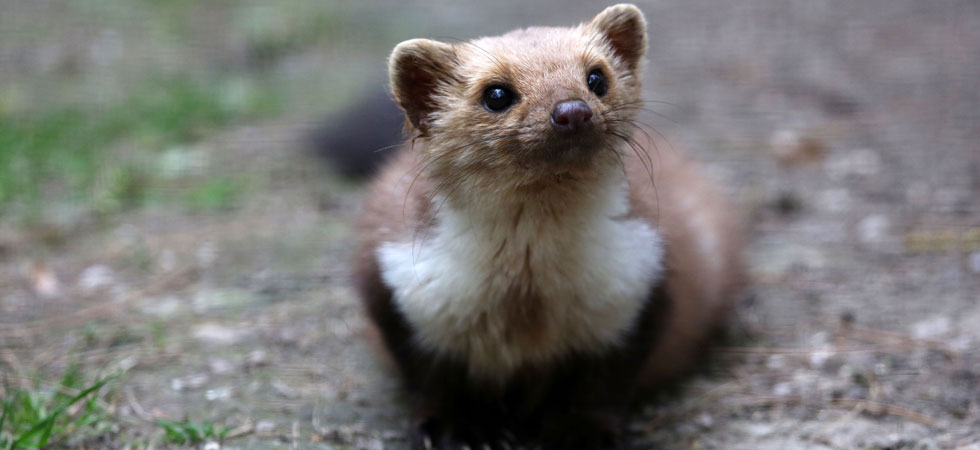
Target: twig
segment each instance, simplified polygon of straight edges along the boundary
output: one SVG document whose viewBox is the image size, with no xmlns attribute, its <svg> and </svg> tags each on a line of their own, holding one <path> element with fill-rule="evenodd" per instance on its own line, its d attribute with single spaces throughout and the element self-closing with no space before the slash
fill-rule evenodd
<svg viewBox="0 0 980 450">
<path fill-rule="evenodd" d="M 724 354 L 766 355 L 808 355 L 813 353 L 831 350 L 837 353 L 847 353 L 872 352 L 886 349 L 886 347 L 871 347 L 849 348 L 832 348 L 828 347 L 822 348 L 798 348 L 776 347 L 720 347 L 714 350 L 715 353 Z"/>
<path fill-rule="evenodd" d="M 127 401 L 127 403 L 136 415 L 139 418 L 144 421 L 152 423 L 154 422 L 154 418 L 149 414 L 146 411 L 139 403 L 131 386 L 127 385 L 124 390 Z"/>
<path fill-rule="evenodd" d="M 932 427 L 937 427 L 937 421 L 925 415 L 906 408 L 895 405 L 866 400 L 842 399 L 839 399 L 829 402 L 830 407 L 841 407 L 848 408 L 859 407 L 865 411 L 877 414 L 886 414 L 901 417 L 911 421 Z M 739 402 L 738 406 L 770 406 L 796 404 L 806 404 L 801 396 L 760 396 Z"/>
<path fill-rule="evenodd" d="M 854 407 L 859 406 L 866 411 L 878 414 L 886 414 L 901 417 L 914 422 L 931 427 L 937 427 L 937 421 L 925 415 L 909 409 L 895 405 L 863 400 L 839 399 L 830 403 L 835 406 L 848 407 Z"/>
<path fill-rule="evenodd" d="M 225 435 L 225 439 L 232 439 L 244 436 L 250 434 L 254 431 L 254 426 L 252 422 L 249 421 L 231 430 Z"/>
<path fill-rule="evenodd" d="M 850 325 L 843 326 L 843 332 L 850 335 L 860 337 L 875 342 L 888 342 L 892 343 L 891 347 L 897 346 L 901 348 L 920 348 L 924 347 L 938 351 L 952 361 L 958 361 L 959 357 L 958 353 L 949 347 L 945 342 L 929 339 L 917 338 L 897 332 Z"/>
</svg>

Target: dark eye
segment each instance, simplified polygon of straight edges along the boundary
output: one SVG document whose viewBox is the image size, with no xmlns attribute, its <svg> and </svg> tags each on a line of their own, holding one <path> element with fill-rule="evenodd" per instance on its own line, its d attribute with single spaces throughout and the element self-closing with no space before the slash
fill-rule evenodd
<svg viewBox="0 0 980 450">
<path fill-rule="evenodd" d="M 598 96 L 601 97 L 607 93 L 608 85 L 606 77 L 600 69 L 594 69 L 587 75 L 587 83 L 590 90 Z"/>
<path fill-rule="evenodd" d="M 495 85 L 489 87 L 484 91 L 483 98 L 483 103 L 486 109 L 491 112 L 498 113 L 502 112 L 505 110 L 515 102 L 516 97 L 510 89 L 504 86 Z"/>
</svg>

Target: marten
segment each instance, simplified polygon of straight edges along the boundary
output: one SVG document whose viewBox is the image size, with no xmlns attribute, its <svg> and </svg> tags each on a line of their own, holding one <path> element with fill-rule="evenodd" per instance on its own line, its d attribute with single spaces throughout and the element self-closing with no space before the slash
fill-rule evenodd
<svg viewBox="0 0 980 450">
<path fill-rule="evenodd" d="M 685 372 L 703 351 L 703 344 L 730 312 L 742 280 L 739 255 L 743 239 L 739 220 L 715 187 L 661 137 L 636 121 L 637 112 L 647 106 L 641 99 L 641 74 L 646 46 L 646 21 L 634 5 L 610 6 L 588 22 L 569 28 L 533 27 L 466 42 L 445 43 L 420 38 L 397 44 L 389 60 L 391 94 L 404 111 L 411 136 L 373 179 L 359 223 L 355 275 L 369 317 L 413 398 L 416 417 L 411 435 L 412 448 L 492 448 L 593 449 L 618 448 L 633 396 Z"/>
</svg>

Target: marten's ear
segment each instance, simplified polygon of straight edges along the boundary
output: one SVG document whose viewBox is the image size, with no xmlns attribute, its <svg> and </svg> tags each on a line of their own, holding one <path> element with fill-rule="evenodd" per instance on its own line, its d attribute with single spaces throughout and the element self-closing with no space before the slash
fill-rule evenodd
<svg viewBox="0 0 980 450">
<path fill-rule="evenodd" d="M 396 101 L 405 111 L 409 120 L 424 136 L 428 132 L 430 115 L 437 107 L 437 99 L 443 86 L 454 77 L 457 58 L 452 45 L 425 39 L 414 39 L 403 42 L 396 46 L 389 60 L 389 75 L 392 92 Z"/>
<path fill-rule="evenodd" d="M 633 71 L 637 68 L 646 49 L 646 23 L 642 13 L 637 7 L 631 4 L 618 4 L 607 8 L 590 21 L 589 26 L 595 30 L 608 41 L 617 56 Z"/>
</svg>

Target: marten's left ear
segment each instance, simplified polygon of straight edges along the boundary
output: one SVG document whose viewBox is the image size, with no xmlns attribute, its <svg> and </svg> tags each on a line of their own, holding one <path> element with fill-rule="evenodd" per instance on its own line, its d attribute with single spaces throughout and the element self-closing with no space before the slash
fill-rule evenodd
<svg viewBox="0 0 980 450">
<path fill-rule="evenodd" d="M 590 21 L 588 26 L 595 30 L 607 40 L 612 47 L 616 55 L 632 70 L 636 69 L 646 49 L 646 23 L 642 13 L 637 7 L 631 4 L 619 4 L 607 8 Z"/>
</svg>

